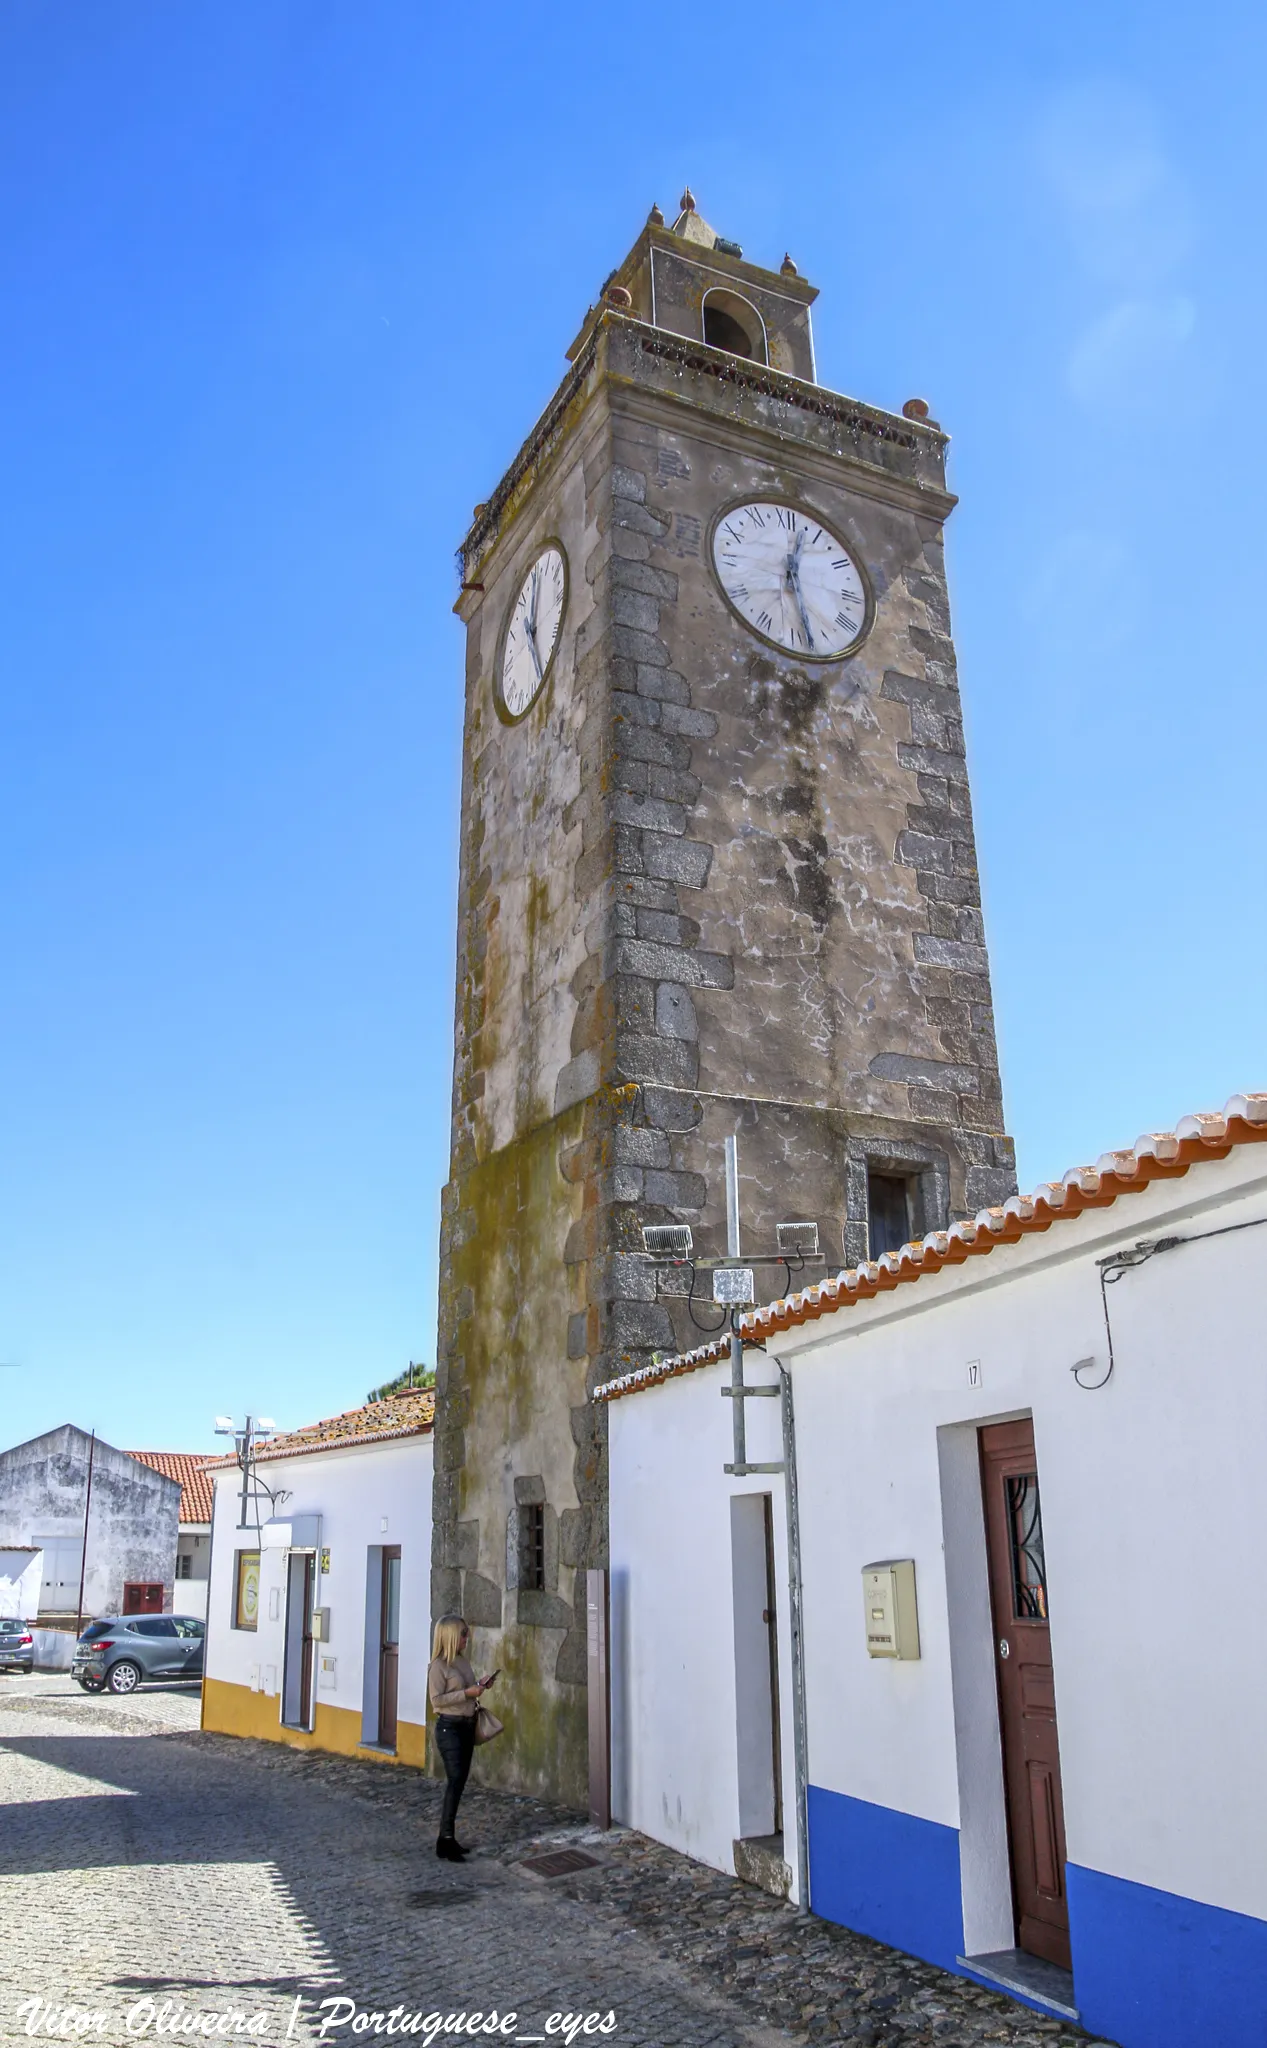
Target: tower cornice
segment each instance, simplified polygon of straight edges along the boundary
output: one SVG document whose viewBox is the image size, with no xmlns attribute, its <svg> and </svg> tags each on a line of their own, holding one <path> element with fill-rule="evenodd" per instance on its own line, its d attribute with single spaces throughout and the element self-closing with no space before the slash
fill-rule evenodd
<svg viewBox="0 0 1267 2048">
<path fill-rule="evenodd" d="M 712 415 L 720 424 L 730 418 L 749 437 L 752 433 L 829 459 L 838 477 L 843 464 L 863 492 L 943 520 L 957 501 L 944 485 L 944 454 L 949 437 L 934 427 L 868 405 L 819 385 L 637 320 L 604 305 L 573 364 L 473 522 L 458 551 L 464 585 L 477 580 L 479 570 L 583 414 L 606 384 L 633 388 Z"/>
</svg>

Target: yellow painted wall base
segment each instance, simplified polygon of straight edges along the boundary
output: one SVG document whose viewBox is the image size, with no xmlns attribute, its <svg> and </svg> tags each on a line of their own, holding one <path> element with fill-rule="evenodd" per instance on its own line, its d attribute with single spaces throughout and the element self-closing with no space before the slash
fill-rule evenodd
<svg viewBox="0 0 1267 2048">
<path fill-rule="evenodd" d="M 207 1731 L 279 1742 L 302 1749 L 317 1749 L 341 1755 L 358 1756 L 426 1768 L 426 1726 L 399 1721 L 395 1754 L 361 1742 L 362 1716 L 357 1712 L 317 1701 L 313 1731 L 309 1732 L 286 1726 L 280 1721 L 280 1698 L 227 1682 L 206 1677 L 203 1684 L 201 1725 Z"/>
</svg>

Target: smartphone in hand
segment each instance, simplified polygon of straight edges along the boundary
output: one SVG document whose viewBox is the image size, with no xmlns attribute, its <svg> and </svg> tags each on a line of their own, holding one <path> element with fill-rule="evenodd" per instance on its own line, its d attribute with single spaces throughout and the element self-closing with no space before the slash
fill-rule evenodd
<svg viewBox="0 0 1267 2048">
<path fill-rule="evenodd" d="M 481 1690 L 486 1689 L 491 1686 L 500 1674 L 500 1667 L 497 1667 L 493 1672 L 484 1678 L 481 1682 Z"/>
</svg>

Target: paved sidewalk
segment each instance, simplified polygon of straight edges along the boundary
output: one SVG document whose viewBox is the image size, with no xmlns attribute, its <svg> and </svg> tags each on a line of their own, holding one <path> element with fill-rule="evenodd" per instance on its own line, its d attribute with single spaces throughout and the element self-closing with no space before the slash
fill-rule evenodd
<svg viewBox="0 0 1267 2048">
<path fill-rule="evenodd" d="M 196 1733 L 197 1700 L 187 1692 L 148 1690 L 123 1701 L 84 1698 L 72 1687 L 16 1681 L 0 1691 L 0 2038 L 60 2030 L 68 2006 L 87 2016 L 87 2038 L 118 2041 L 165 2032 L 189 2013 L 254 2015 L 253 2039 L 313 2042 L 325 2017 L 329 2044 L 368 2039 L 351 2025 L 351 2006 L 403 2018 L 439 2014 L 515 2015 L 504 2041 L 566 2038 L 547 2024 L 558 2014 L 616 2016 L 611 2031 L 576 2036 L 641 2048 L 782 2048 L 793 2042 L 918 2048 L 991 2042 L 1059 2048 L 1086 2036 L 794 1910 L 627 1832 L 594 1839 L 577 1816 L 472 1786 L 463 1807 L 463 1830 L 482 1850 L 464 1867 L 439 1864 L 433 1850 L 438 1788 L 415 1772 Z M 579 1843 L 601 1858 L 597 1870 L 545 1884 L 523 1871 L 522 1858 L 544 1844 Z"/>
</svg>

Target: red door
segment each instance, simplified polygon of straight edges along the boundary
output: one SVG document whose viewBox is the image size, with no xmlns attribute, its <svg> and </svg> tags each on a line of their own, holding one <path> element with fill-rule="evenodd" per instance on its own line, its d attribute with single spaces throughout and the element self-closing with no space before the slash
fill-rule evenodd
<svg viewBox="0 0 1267 2048">
<path fill-rule="evenodd" d="M 137 1613 L 161 1613 L 163 1608 L 163 1597 L 164 1589 L 162 1583 L 127 1582 L 124 1586 L 122 1611 L 125 1615 Z"/>
<path fill-rule="evenodd" d="M 980 1431 L 981 1457 L 1017 1942 L 1021 1949 L 1067 1969 L 1071 1963 L 1065 1883 L 1065 1838 L 1040 1497 L 1032 1420 L 988 1426 Z"/>
</svg>

